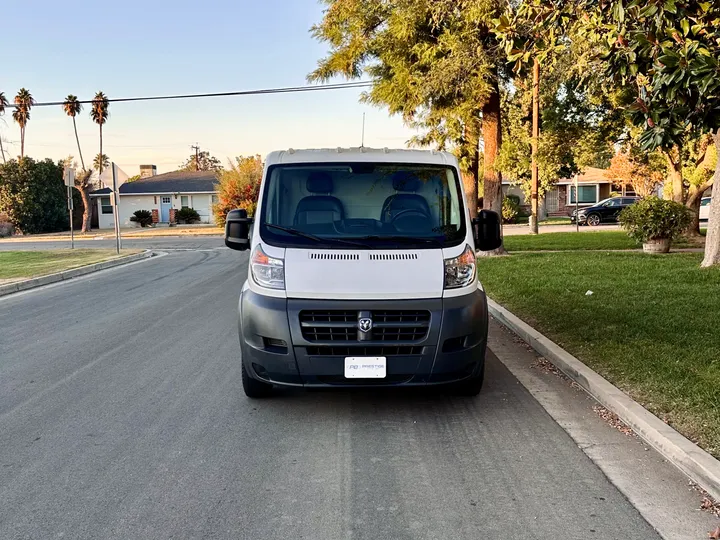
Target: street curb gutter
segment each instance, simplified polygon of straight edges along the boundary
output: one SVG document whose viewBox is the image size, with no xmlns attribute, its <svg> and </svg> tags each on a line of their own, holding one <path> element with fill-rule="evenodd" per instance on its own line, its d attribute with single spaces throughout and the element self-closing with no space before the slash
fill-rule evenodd
<svg viewBox="0 0 720 540">
<path fill-rule="evenodd" d="M 142 253 L 132 255 L 101 262 L 53 274 L 0 286 L 0 297 L 70 279 L 103 270 L 149 258 L 154 254 L 151 250 L 147 250 Z"/>
<path fill-rule="evenodd" d="M 514 332 L 539 353 L 583 388 L 605 407 L 616 414 L 649 444 L 711 495 L 716 501 L 720 501 L 720 462 L 645 409 L 627 395 L 566 351 L 503 307 L 488 298 L 489 313 L 499 322 Z"/>
</svg>

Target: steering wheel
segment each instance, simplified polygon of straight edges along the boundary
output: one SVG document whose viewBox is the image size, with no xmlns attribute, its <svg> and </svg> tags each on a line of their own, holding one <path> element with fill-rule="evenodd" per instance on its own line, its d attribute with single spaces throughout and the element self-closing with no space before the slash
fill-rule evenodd
<svg viewBox="0 0 720 540">
<path fill-rule="evenodd" d="M 401 211 L 394 215 L 391 221 L 393 223 L 401 217 L 401 216 L 412 213 L 416 214 L 420 217 L 424 219 L 428 217 L 426 213 L 420 210 L 416 209 L 406 209 Z"/>
<path fill-rule="evenodd" d="M 399 212 L 392 218 L 391 223 L 399 232 L 408 232 L 417 231 L 418 229 L 422 230 L 424 225 L 427 225 L 429 217 L 426 213 L 418 209 L 407 209 Z M 405 226 L 398 226 L 398 223 L 403 220 L 407 220 Z"/>
</svg>

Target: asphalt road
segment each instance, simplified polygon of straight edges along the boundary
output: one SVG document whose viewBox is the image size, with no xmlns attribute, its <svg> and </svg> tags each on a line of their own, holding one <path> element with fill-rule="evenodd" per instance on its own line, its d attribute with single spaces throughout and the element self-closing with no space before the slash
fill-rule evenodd
<svg viewBox="0 0 720 540">
<path fill-rule="evenodd" d="M 560 427 L 492 354 L 489 358 L 486 387 L 476 400 L 423 391 L 282 391 L 271 400 L 249 401 L 242 394 L 235 311 L 238 294 L 245 276 L 246 255 L 224 250 L 170 252 L 167 256 L 0 300 L 0 539 L 163 539 L 453 539 L 652 539 L 660 537 Z"/>
</svg>

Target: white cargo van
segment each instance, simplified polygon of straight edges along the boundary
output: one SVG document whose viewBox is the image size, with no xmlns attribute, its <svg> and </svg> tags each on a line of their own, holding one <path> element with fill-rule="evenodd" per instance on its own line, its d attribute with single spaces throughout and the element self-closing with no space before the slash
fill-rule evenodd
<svg viewBox="0 0 720 540">
<path fill-rule="evenodd" d="M 240 296 L 239 317 L 243 386 L 248 397 L 269 396 L 273 385 L 315 387 L 342 386 L 405 386 L 450 384 L 459 394 L 476 395 L 482 387 L 488 326 L 487 301 L 476 272 L 476 250 L 491 250 L 501 245 L 499 215 L 485 210 L 471 217 L 464 195 L 458 163 L 452 154 L 442 152 L 356 148 L 325 150 L 290 150 L 271 153 L 266 160 L 258 207 L 252 220 L 243 209 L 228 213 L 225 244 L 234 250 L 250 250 L 249 273 Z"/>
</svg>

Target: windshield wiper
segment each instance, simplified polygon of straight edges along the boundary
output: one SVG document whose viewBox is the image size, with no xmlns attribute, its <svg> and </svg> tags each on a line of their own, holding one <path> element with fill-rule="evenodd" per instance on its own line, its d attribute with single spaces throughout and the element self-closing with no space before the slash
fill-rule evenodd
<svg viewBox="0 0 720 540">
<path fill-rule="evenodd" d="M 423 238 L 400 236 L 385 236 L 373 235 L 357 238 L 360 240 L 367 241 L 374 240 L 372 241 L 385 240 L 390 242 L 394 242 L 406 244 L 431 244 L 443 248 L 445 243 L 437 239 L 433 238 Z"/>
<path fill-rule="evenodd" d="M 292 235 L 309 239 L 319 243 L 337 243 L 368 248 L 371 246 L 358 241 L 347 240 L 340 238 L 324 238 L 292 228 L 273 224 L 265 223 L 266 227 L 282 231 Z"/>
</svg>

